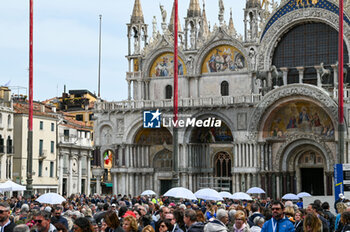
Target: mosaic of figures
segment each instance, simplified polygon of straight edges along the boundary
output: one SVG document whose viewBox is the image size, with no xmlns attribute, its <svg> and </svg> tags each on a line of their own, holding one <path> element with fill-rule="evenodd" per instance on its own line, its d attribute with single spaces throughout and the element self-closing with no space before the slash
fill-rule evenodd
<svg viewBox="0 0 350 232">
<path fill-rule="evenodd" d="M 240 51 L 234 47 L 233 46 L 225 45 L 220 45 L 211 50 L 205 59 L 203 64 L 202 67 L 202 73 L 228 72 L 243 69 L 246 67 L 246 62 L 244 57 Z"/>
<path fill-rule="evenodd" d="M 312 103 L 304 101 L 297 101 L 288 103 L 276 108 L 271 114 L 268 120 L 264 130 L 264 137 L 274 137 L 283 138 L 293 133 L 312 133 L 324 136 L 330 138 L 334 138 L 334 126 L 330 118 L 324 109 Z"/>
<path fill-rule="evenodd" d="M 190 141 L 193 143 L 205 143 L 226 142 L 231 142 L 233 141 L 233 137 L 229 127 L 228 128 L 223 122 L 221 127 L 204 128 L 195 128 L 191 135 L 191 137 Z"/>
<path fill-rule="evenodd" d="M 172 144 L 172 136 L 170 132 L 165 128 L 158 128 L 154 129 L 148 128 L 142 128 L 137 134 L 135 137 L 135 140 L 134 140 L 136 144 L 151 145 L 162 145 L 166 143 L 167 144 Z"/>
<path fill-rule="evenodd" d="M 174 74 L 174 57 L 173 53 L 163 53 L 163 54 L 157 57 L 152 66 L 150 72 L 150 77 L 164 77 L 173 76 Z M 183 61 L 179 56 L 178 58 L 178 75 L 186 75 L 186 68 Z"/>
</svg>

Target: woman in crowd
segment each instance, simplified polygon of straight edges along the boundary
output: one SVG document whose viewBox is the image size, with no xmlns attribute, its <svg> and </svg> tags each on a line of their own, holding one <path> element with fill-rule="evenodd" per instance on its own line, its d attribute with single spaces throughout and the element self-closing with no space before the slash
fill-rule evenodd
<svg viewBox="0 0 350 232">
<path fill-rule="evenodd" d="M 294 216 L 295 212 L 293 207 L 291 206 L 287 206 L 284 211 L 286 217 L 293 223 L 295 222 Z"/>
<path fill-rule="evenodd" d="M 233 226 L 233 231 L 236 232 L 250 232 L 250 229 L 247 223 L 246 222 L 247 220 L 246 216 L 244 212 L 240 210 L 238 210 L 235 215 L 235 222 Z"/>
<path fill-rule="evenodd" d="M 147 225 L 147 226 L 143 228 L 142 232 L 155 232 L 155 231 L 151 225 Z"/>
<path fill-rule="evenodd" d="M 303 230 L 306 232 L 320 232 L 321 230 L 322 223 L 321 222 L 316 215 L 312 213 L 308 213 L 305 217 L 303 223 Z"/>
<path fill-rule="evenodd" d="M 126 232 L 138 232 L 138 227 L 137 222 L 135 217 L 131 216 L 126 216 L 123 220 L 123 230 Z"/>
<path fill-rule="evenodd" d="M 206 217 L 208 221 L 212 218 L 216 218 L 216 216 L 217 206 L 215 205 L 210 205 L 208 206 L 209 208 L 206 213 Z"/>
<path fill-rule="evenodd" d="M 343 230 L 341 231 L 350 231 L 350 212 L 346 211 L 347 212 L 343 212 L 341 215 L 341 221 L 343 225 Z"/>
<path fill-rule="evenodd" d="M 303 232 L 303 213 L 299 210 L 298 209 L 295 213 L 295 220 L 294 224 L 295 232 Z"/>
<path fill-rule="evenodd" d="M 93 232 L 94 230 L 89 220 L 83 217 L 79 217 L 81 218 L 77 218 L 74 222 L 73 229 L 74 232 Z"/>
<path fill-rule="evenodd" d="M 171 232 L 173 230 L 173 226 L 169 220 L 165 219 L 166 220 L 160 220 L 159 226 L 160 224 L 159 231 L 160 232 L 166 232 L 170 231 Z"/>
<path fill-rule="evenodd" d="M 263 225 L 265 221 L 266 220 L 262 217 L 258 216 L 256 216 L 253 221 L 254 225 L 255 226 L 252 226 L 250 230 L 252 231 L 250 232 L 260 232 Z"/>
<path fill-rule="evenodd" d="M 105 221 L 108 227 L 107 228 L 105 231 L 106 232 L 121 232 L 123 231 L 120 225 L 120 221 L 115 211 L 108 211 L 105 216 Z"/>
</svg>

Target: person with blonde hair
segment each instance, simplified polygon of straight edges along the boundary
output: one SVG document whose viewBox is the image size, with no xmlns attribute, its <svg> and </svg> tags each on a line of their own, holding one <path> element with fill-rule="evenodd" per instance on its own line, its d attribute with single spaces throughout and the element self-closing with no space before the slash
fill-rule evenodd
<svg viewBox="0 0 350 232">
<path fill-rule="evenodd" d="M 295 210 L 294 212 L 294 207 L 292 206 L 287 206 L 284 211 L 286 217 L 293 223 L 295 222 L 294 218 Z"/>
<path fill-rule="evenodd" d="M 142 232 L 155 232 L 155 231 L 151 225 L 147 225 L 147 226 L 143 228 Z"/>
<path fill-rule="evenodd" d="M 315 215 L 317 214 L 309 213 L 305 216 L 303 224 L 303 228 L 304 232 L 320 232 L 321 230 L 322 223 L 320 219 Z"/>
<path fill-rule="evenodd" d="M 137 223 L 136 218 L 130 215 L 125 217 L 124 216 L 123 223 L 123 230 L 126 232 L 136 232 L 138 231 L 138 227 Z"/>
<path fill-rule="evenodd" d="M 298 210 L 295 213 L 295 217 L 294 215 L 295 220 L 294 224 L 295 232 L 303 232 L 303 217 L 304 215 L 302 211 Z"/>
<path fill-rule="evenodd" d="M 238 210 L 235 215 L 235 222 L 233 226 L 233 231 L 236 232 L 250 232 L 250 229 L 247 223 L 246 213 L 245 215 L 244 211 Z"/>
</svg>

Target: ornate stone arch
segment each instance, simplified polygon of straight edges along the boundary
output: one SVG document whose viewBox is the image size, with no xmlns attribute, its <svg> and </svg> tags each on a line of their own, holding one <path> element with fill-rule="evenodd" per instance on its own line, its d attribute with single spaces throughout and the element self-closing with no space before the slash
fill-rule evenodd
<svg viewBox="0 0 350 232">
<path fill-rule="evenodd" d="M 203 62 L 210 51 L 216 47 L 222 45 L 229 45 L 234 47 L 238 49 L 243 55 L 247 63 L 247 70 L 249 70 L 251 61 L 249 56 L 249 52 L 245 49 L 241 43 L 235 39 L 233 39 L 229 36 L 225 36 L 223 32 L 220 32 L 223 34 L 220 34 L 215 38 L 207 43 L 207 44 L 203 45 L 201 50 L 198 52 L 198 56 L 195 58 L 194 63 L 195 71 L 194 75 L 200 75 Z"/>
<path fill-rule="evenodd" d="M 211 165 L 209 166 L 213 168 L 213 170 L 215 169 L 214 164 L 215 166 L 215 160 L 216 156 L 220 153 L 224 153 L 228 154 L 229 157 L 231 161 L 231 172 L 233 169 L 233 164 L 234 154 L 232 152 L 222 149 L 220 150 L 218 150 L 214 152 L 210 155 L 210 164 L 207 165 Z"/>
<path fill-rule="evenodd" d="M 107 146 L 113 144 L 113 142 L 115 139 L 115 134 L 113 128 L 114 128 L 113 124 L 109 121 L 103 121 L 99 126 L 97 130 L 99 134 L 99 136 L 97 136 L 97 139 L 96 144 L 103 146 Z"/>
<path fill-rule="evenodd" d="M 317 87 L 312 85 L 300 84 L 292 84 L 290 85 L 284 86 L 273 90 L 266 94 L 260 103 L 256 106 L 251 118 L 250 119 L 249 128 L 250 136 L 254 139 L 260 138 L 259 132 L 261 127 L 264 123 L 264 121 L 267 117 L 268 112 L 270 108 L 275 105 L 280 101 L 288 97 L 302 97 L 307 100 L 311 100 L 321 105 L 328 114 L 332 120 L 335 126 L 338 119 L 338 110 L 336 102 L 332 99 L 326 91 Z"/>
<path fill-rule="evenodd" d="M 151 53 L 144 58 L 146 59 L 142 59 L 145 61 L 143 65 L 143 69 L 141 69 L 146 71 L 144 73 L 143 71 L 144 78 L 148 78 L 153 64 L 158 57 L 164 53 L 172 53 L 174 52 L 172 48 L 168 47 L 164 47 L 160 49 L 155 49 L 153 53 Z M 186 57 L 184 53 L 180 50 L 179 49 L 178 56 L 183 60 L 185 67 L 186 65 Z M 168 77 L 163 77 L 166 78 Z M 170 78 L 169 76 L 168 78 Z M 187 67 L 186 68 L 187 70 Z"/>
<path fill-rule="evenodd" d="M 141 118 L 140 120 L 135 120 L 129 127 L 128 125 L 127 129 L 125 133 L 124 132 L 123 143 L 129 144 L 132 144 L 134 140 L 134 138 L 139 129 L 143 126 L 143 121 Z"/>
<path fill-rule="evenodd" d="M 328 145 L 324 141 L 321 137 L 313 135 L 296 135 L 296 136 L 288 138 L 280 147 L 276 154 L 276 163 L 275 167 L 279 167 L 277 171 L 284 172 L 289 171 L 287 166 L 289 162 L 288 162 L 293 156 L 292 152 L 294 149 L 303 145 L 311 145 L 319 149 L 322 153 L 325 158 L 326 168 L 328 172 L 332 171 L 335 160 L 334 155 Z"/>
<path fill-rule="evenodd" d="M 229 128 L 233 137 L 234 137 L 234 132 L 233 127 L 234 124 L 231 119 L 224 114 L 220 112 L 200 112 L 191 116 L 194 118 L 201 119 L 209 117 L 214 117 L 218 119 L 221 119 Z M 191 134 L 194 128 L 189 127 L 189 128 L 186 129 L 183 134 L 183 138 L 182 143 L 185 144 L 189 143 L 191 135 Z M 180 135 L 179 138 L 180 140 Z"/>
<path fill-rule="evenodd" d="M 324 23 L 330 26 L 336 30 L 338 30 L 338 15 L 328 10 L 323 9 L 319 8 L 300 8 L 302 9 L 295 10 L 283 16 L 276 21 L 271 26 L 266 32 L 261 39 L 258 55 L 258 70 L 269 70 L 272 63 L 272 58 L 274 50 L 283 34 L 287 32 L 292 28 L 298 24 L 304 22 L 309 22 L 311 21 Z M 344 41 L 349 49 L 350 26 L 345 23 L 344 26 L 344 31 L 345 37 Z"/>
</svg>

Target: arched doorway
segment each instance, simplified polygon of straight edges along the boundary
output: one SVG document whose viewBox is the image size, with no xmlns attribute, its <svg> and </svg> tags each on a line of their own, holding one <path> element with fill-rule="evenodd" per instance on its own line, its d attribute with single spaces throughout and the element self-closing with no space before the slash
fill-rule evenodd
<svg viewBox="0 0 350 232">
<path fill-rule="evenodd" d="M 300 186 L 301 191 L 310 193 L 312 195 L 324 195 L 324 160 L 322 155 L 316 150 L 312 149 L 301 153 L 298 159 L 298 163 L 301 181 Z"/>
<path fill-rule="evenodd" d="M 172 169 L 173 159 L 172 155 L 172 151 L 171 151 L 167 149 L 163 149 L 156 154 L 153 159 L 153 166 L 156 172 L 162 172 L 171 173 Z M 164 178 L 160 179 L 160 194 L 163 194 L 171 188 L 172 184 L 172 180 L 167 178 Z"/>
<path fill-rule="evenodd" d="M 232 162 L 231 158 L 229 154 L 225 152 L 220 152 L 215 155 L 214 160 L 214 176 L 215 186 L 217 186 L 218 190 L 219 191 L 225 191 L 232 192 L 232 174 L 231 172 Z"/>
</svg>

